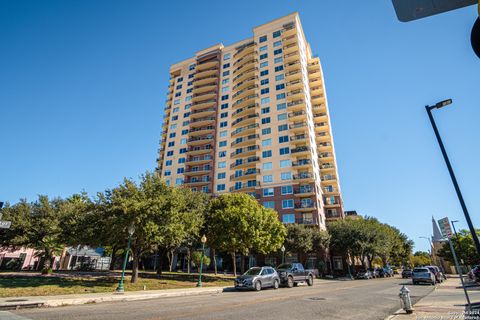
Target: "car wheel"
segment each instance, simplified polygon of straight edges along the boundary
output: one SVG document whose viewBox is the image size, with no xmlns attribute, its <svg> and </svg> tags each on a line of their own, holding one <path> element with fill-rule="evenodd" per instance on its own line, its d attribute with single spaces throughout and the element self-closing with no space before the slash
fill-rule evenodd
<svg viewBox="0 0 480 320">
<path fill-rule="evenodd" d="M 261 282 L 260 281 L 256 281 L 254 285 L 254 287 L 256 291 L 260 291 L 262 288 Z"/>
<path fill-rule="evenodd" d="M 275 290 L 279 288 L 279 281 L 278 280 L 274 280 L 273 286 L 273 290 L 274 288 Z"/>
<path fill-rule="evenodd" d="M 292 288 L 294 286 L 294 282 L 292 277 L 288 277 L 287 280 L 287 286 L 288 288 Z"/>
<path fill-rule="evenodd" d="M 307 280 L 308 287 L 309 286 L 313 286 L 313 281 L 314 281 L 312 276 L 309 276 Z"/>
</svg>

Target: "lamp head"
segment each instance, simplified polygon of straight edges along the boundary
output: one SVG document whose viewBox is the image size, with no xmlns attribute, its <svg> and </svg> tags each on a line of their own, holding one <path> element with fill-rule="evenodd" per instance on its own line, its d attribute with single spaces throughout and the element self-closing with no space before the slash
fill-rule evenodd
<svg viewBox="0 0 480 320">
<path fill-rule="evenodd" d="M 445 106 L 452 104 L 452 99 L 448 99 L 437 103 L 434 107 L 437 109 L 439 109 Z"/>
<path fill-rule="evenodd" d="M 204 234 L 201 238 L 202 245 L 203 244 L 205 244 L 207 240 L 206 236 Z"/>
<path fill-rule="evenodd" d="M 128 233 L 131 237 L 133 235 L 135 231 L 135 227 L 133 223 L 128 227 Z"/>
<path fill-rule="evenodd" d="M 283 252 L 285 252 L 286 249 L 284 245 L 282 245 L 281 250 Z"/>
</svg>

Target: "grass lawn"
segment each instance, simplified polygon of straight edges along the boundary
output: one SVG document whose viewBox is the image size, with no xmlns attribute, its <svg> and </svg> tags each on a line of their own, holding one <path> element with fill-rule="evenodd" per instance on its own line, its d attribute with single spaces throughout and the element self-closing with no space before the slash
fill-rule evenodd
<svg viewBox="0 0 480 320">
<path fill-rule="evenodd" d="M 39 296 L 89 293 L 110 292 L 114 292 L 118 284 L 119 277 L 97 275 L 85 277 L 80 274 L 74 276 L 70 275 L 65 277 L 54 274 L 50 276 L 34 275 L 23 275 L 21 273 L 5 276 L 0 275 L 0 297 Z M 134 284 L 130 284 L 130 276 L 126 276 L 125 281 L 125 291 L 132 291 L 143 290 L 145 285 L 147 290 L 151 290 L 183 288 L 194 288 L 198 279 L 198 275 L 193 274 L 171 273 L 164 273 L 159 279 L 152 273 L 146 273 Z M 222 276 L 207 275 L 202 277 L 202 284 L 205 286 L 231 286 L 234 278 Z"/>
</svg>

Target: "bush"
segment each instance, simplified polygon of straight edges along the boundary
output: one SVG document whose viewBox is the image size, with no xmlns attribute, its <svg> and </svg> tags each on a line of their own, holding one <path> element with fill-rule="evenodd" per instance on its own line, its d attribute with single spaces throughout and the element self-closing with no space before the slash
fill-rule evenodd
<svg viewBox="0 0 480 320">
<path fill-rule="evenodd" d="M 192 253 L 191 258 L 193 263 L 197 268 L 199 273 L 200 271 L 200 267 L 202 259 L 202 252 L 200 251 L 196 251 Z M 209 257 L 204 255 L 203 258 L 203 264 L 204 266 L 208 266 L 210 263 L 210 259 Z"/>
</svg>

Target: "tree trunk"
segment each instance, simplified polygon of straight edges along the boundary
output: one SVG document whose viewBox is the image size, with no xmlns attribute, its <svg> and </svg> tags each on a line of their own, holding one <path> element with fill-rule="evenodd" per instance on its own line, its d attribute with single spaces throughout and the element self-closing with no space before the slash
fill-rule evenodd
<svg viewBox="0 0 480 320">
<path fill-rule="evenodd" d="M 240 253 L 241 261 L 241 262 L 240 266 L 241 270 L 242 275 L 245 271 L 245 257 L 243 253 Z"/>
<path fill-rule="evenodd" d="M 174 255 L 175 250 L 170 250 L 168 254 L 170 255 L 168 255 L 169 263 L 169 271 L 171 272 L 173 271 Z"/>
<path fill-rule="evenodd" d="M 117 247 L 115 244 L 112 248 L 111 262 L 110 263 L 109 270 L 114 270 L 117 258 L 116 251 L 117 253 Z"/>
<path fill-rule="evenodd" d="M 187 251 L 187 273 L 190 274 L 191 270 L 191 250 L 188 246 Z"/>
<path fill-rule="evenodd" d="M 139 259 L 139 255 L 137 252 L 133 252 L 132 250 L 133 261 L 132 266 L 132 270 L 131 283 L 136 283 L 138 279 L 138 273 Z M 128 264 L 128 261 L 127 262 Z"/>
<path fill-rule="evenodd" d="M 215 249 L 212 249 L 213 256 L 214 270 L 214 274 L 217 275 L 217 267 L 216 254 Z"/>
<path fill-rule="evenodd" d="M 233 253 L 231 253 L 232 260 L 233 266 L 233 272 L 235 277 L 237 276 L 236 261 L 236 255 L 234 251 Z"/>
<path fill-rule="evenodd" d="M 162 274 L 163 258 L 165 251 L 163 250 L 158 250 L 158 263 L 157 272 L 156 272 L 158 276 L 161 276 Z"/>
</svg>

